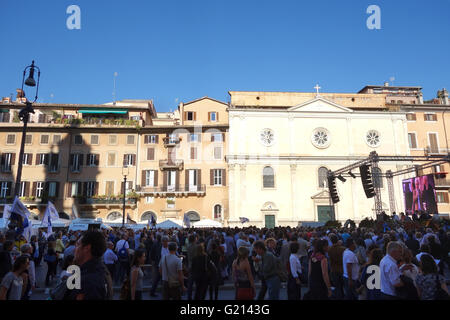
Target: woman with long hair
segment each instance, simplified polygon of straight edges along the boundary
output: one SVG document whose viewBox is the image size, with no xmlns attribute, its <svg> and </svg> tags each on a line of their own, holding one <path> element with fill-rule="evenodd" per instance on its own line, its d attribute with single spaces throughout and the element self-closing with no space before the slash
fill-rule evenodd
<svg viewBox="0 0 450 320">
<path fill-rule="evenodd" d="M 448 292 L 444 277 L 439 274 L 437 266 L 432 256 L 428 254 L 423 254 L 420 258 L 420 268 L 423 274 L 419 274 L 416 278 L 416 284 L 421 301 L 422 300 L 435 300 L 439 298 L 438 295 L 439 291 L 443 290 L 447 295 L 448 299 Z"/>
<path fill-rule="evenodd" d="M 254 281 L 249 262 L 248 258 L 249 256 L 249 251 L 245 246 L 240 246 L 237 252 L 237 257 L 234 261 L 232 265 L 232 273 L 236 290 L 235 300 L 253 300 L 255 294 L 255 290 Z"/>
<path fill-rule="evenodd" d="M 328 260 L 326 254 L 328 250 L 328 240 L 320 240 L 318 239 L 314 241 L 314 249 L 309 261 L 309 271 L 308 275 L 309 281 L 309 292 L 305 295 L 304 299 L 319 300 L 327 300 L 332 296 L 331 284 L 328 272 Z"/>
<path fill-rule="evenodd" d="M 378 267 L 383 257 L 383 253 L 381 249 L 377 247 L 370 246 L 368 251 L 369 255 L 368 261 L 363 267 L 360 280 L 363 287 L 359 290 L 364 290 L 365 292 L 364 296 L 365 300 L 381 300 L 381 290 L 375 288 L 369 289 L 367 286 L 367 281 L 370 275 L 367 272 L 368 268 L 372 266 L 376 266 Z"/>
<path fill-rule="evenodd" d="M 145 250 L 139 249 L 134 252 L 134 254 L 131 266 L 130 277 L 130 295 L 131 300 L 142 300 L 143 282 L 144 274 L 141 266 L 145 263 L 146 255 Z"/>
<path fill-rule="evenodd" d="M 55 249 L 56 243 L 55 241 L 49 241 L 48 244 L 47 254 L 44 257 L 44 261 L 47 262 L 48 268 L 45 283 L 46 287 L 48 287 L 50 283 L 51 280 L 52 282 L 55 276 L 56 278 L 58 259 L 58 254 Z"/>
<path fill-rule="evenodd" d="M 207 278 L 208 270 L 209 259 L 205 251 L 203 243 L 198 244 L 196 248 L 195 247 L 196 252 L 194 257 L 192 260 L 192 264 L 191 269 L 193 280 L 195 284 L 195 289 L 194 300 L 203 300 L 205 299 L 208 286 L 208 276 Z"/>
</svg>

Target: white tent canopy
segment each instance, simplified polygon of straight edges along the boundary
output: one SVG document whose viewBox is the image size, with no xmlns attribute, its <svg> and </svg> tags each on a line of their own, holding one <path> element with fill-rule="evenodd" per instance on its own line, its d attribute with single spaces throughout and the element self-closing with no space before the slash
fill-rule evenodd
<svg viewBox="0 0 450 320">
<path fill-rule="evenodd" d="M 156 228 L 166 229 L 175 228 L 182 228 L 182 224 L 178 224 L 178 223 L 169 219 L 165 221 L 156 225 Z"/>
<path fill-rule="evenodd" d="M 193 223 L 193 227 L 196 228 L 221 228 L 222 226 L 222 224 L 220 222 L 208 219 L 204 219 Z"/>
<path fill-rule="evenodd" d="M 69 220 L 60 218 L 52 222 L 52 227 L 57 227 L 55 228 L 62 227 L 67 227 L 70 225 L 71 221 L 72 220 Z M 32 228 L 37 228 L 35 229 L 42 228 L 47 228 L 47 226 L 42 226 L 42 221 L 40 220 L 30 220 L 32 223 Z"/>
</svg>

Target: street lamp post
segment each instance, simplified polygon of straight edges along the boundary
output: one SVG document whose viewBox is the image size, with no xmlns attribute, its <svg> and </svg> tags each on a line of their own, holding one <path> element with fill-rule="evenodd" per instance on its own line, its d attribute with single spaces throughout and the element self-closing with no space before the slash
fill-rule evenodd
<svg viewBox="0 0 450 320">
<path fill-rule="evenodd" d="M 125 221 L 125 215 L 126 197 L 126 186 L 127 176 L 129 172 L 128 169 L 128 167 L 126 165 L 122 167 L 122 175 L 124 176 L 123 189 L 123 220 L 122 227 L 124 227 Z"/>
<path fill-rule="evenodd" d="M 36 92 L 34 100 L 31 102 L 27 100 L 25 101 L 26 106 L 20 110 L 19 114 L 19 118 L 24 124 L 22 133 L 22 137 L 20 150 L 18 162 L 18 166 L 15 186 L 14 195 L 19 197 L 19 192 L 20 188 L 22 171 L 24 150 L 26 137 L 27 125 L 29 118 L 29 114 L 34 112 L 32 105 L 37 99 L 38 95 L 40 75 L 40 71 L 39 67 L 35 66 L 33 60 L 31 65 L 26 67 L 23 72 L 22 89 L 21 93 L 24 94 L 23 89 L 24 85 L 31 87 L 36 87 Z M 38 78 L 36 83 L 34 76 L 35 69 L 38 69 Z M 27 69 L 29 69 L 29 76 L 25 81 L 25 77 Z"/>
</svg>

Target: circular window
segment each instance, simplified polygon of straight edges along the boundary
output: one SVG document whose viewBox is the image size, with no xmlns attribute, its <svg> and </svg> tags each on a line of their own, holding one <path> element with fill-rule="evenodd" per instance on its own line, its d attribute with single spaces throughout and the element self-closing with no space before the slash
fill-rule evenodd
<svg viewBox="0 0 450 320">
<path fill-rule="evenodd" d="M 326 148 L 330 145 L 331 141 L 331 138 L 328 130 L 324 128 L 318 128 L 313 131 L 311 138 L 313 145 L 318 148 Z"/>
<path fill-rule="evenodd" d="M 270 146 L 273 144 L 274 140 L 274 135 L 273 130 L 269 129 L 263 129 L 260 134 L 260 140 L 262 144 L 266 146 Z"/>
<path fill-rule="evenodd" d="M 380 144 L 380 137 L 379 133 L 375 130 L 371 130 L 367 132 L 366 137 L 366 143 L 371 147 L 378 147 Z"/>
</svg>

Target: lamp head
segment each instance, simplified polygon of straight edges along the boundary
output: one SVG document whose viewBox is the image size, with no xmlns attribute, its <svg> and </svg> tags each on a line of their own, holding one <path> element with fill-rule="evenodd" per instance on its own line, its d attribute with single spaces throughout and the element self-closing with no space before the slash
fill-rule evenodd
<svg viewBox="0 0 450 320">
<path fill-rule="evenodd" d="M 32 65 L 30 66 L 29 75 L 27 79 L 25 81 L 25 85 L 32 87 L 36 86 L 36 82 L 34 78 L 34 73 L 35 69 L 34 64 L 34 59 L 32 62 Z"/>
</svg>

